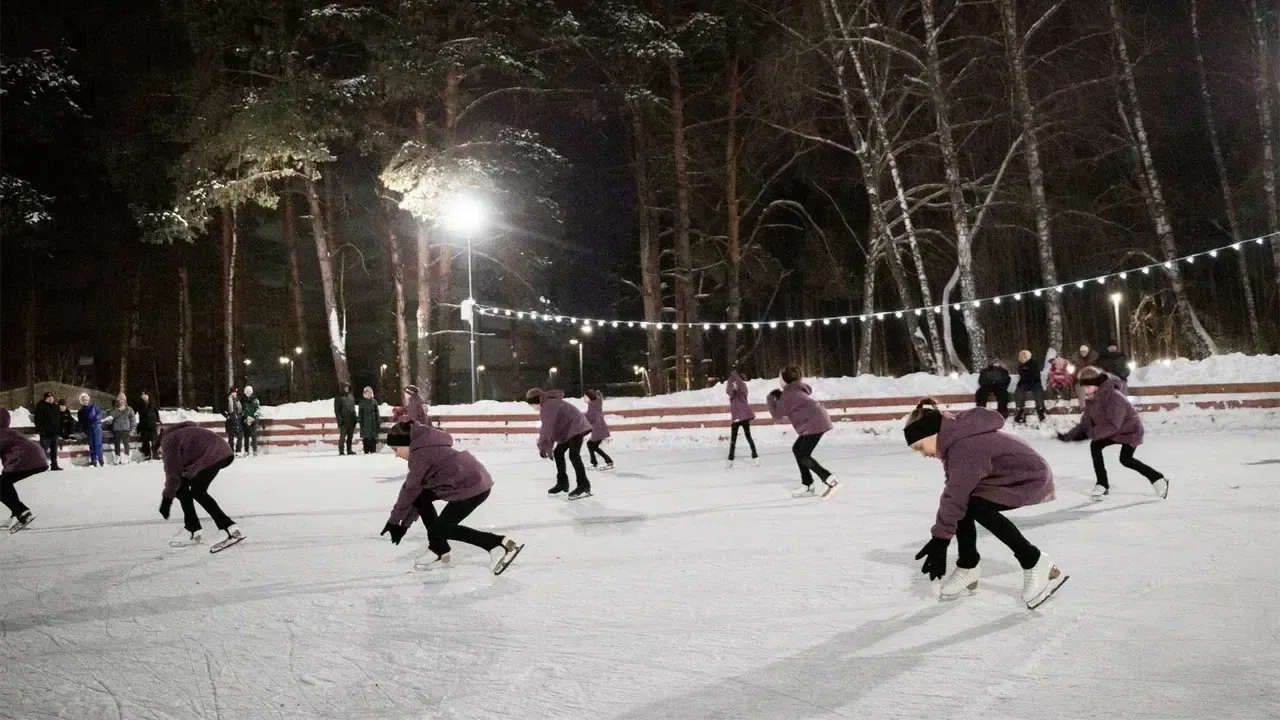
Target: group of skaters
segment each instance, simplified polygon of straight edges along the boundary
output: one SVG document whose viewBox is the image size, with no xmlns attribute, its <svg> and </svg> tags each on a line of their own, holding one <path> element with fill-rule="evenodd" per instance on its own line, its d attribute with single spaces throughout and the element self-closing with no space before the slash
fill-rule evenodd
<svg viewBox="0 0 1280 720">
<path fill-rule="evenodd" d="M 1010 384 L 1015 385 L 1012 397 L 1015 423 L 1024 424 L 1027 418 L 1026 402 L 1033 399 L 1037 418 L 1043 422 L 1047 413 L 1046 400 L 1069 406 L 1074 399 L 1082 408 L 1085 403 L 1084 386 L 1078 383 L 1078 373 L 1089 367 L 1099 368 L 1112 377 L 1118 378 L 1126 392 L 1131 366 L 1128 358 L 1115 341 L 1111 341 L 1104 352 L 1098 354 L 1087 345 L 1081 345 L 1074 357 L 1059 356 L 1053 348 L 1049 349 L 1043 361 L 1038 361 L 1028 349 L 1018 352 L 1017 378 L 1016 383 L 1000 358 L 992 358 L 978 374 L 978 388 L 975 394 L 975 402 L 978 407 L 985 407 L 994 399 L 999 413 L 1005 418 L 1009 418 Z"/>
<path fill-rule="evenodd" d="M 39 438 L 39 444 L 50 463 L 50 470 L 57 471 L 63 470 L 58 463 L 58 449 L 78 434 L 86 442 L 91 466 L 104 467 L 104 435 L 110 431 L 114 447 L 113 464 L 128 464 L 132 458 L 131 435 L 136 430 L 139 436 L 142 460 L 155 459 L 159 448 L 156 439 L 160 424 L 158 405 L 152 400 L 148 390 L 144 389 L 136 406 L 130 406 L 124 392 L 118 394 L 114 405 L 105 411 L 94 402 L 88 393 L 80 393 L 78 411 L 72 415 L 65 399 L 55 399 L 53 393 L 46 392 L 33 413 L 33 422 Z"/>
</svg>

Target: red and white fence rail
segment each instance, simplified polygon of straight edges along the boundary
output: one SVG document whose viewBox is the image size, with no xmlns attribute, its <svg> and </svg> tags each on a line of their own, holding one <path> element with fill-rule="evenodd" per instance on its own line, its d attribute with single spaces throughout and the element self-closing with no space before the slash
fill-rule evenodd
<svg viewBox="0 0 1280 720">
<path fill-rule="evenodd" d="M 1135 387 L 1130 389 L 1131 397 L 1139 412 L 1156 412 L 1192 408 L 1210 413 L 1250 410 L 1280 409 L 1280 382 Z M 719 405 L 636 408 L 605 411 L 613 433 L 696 430 L 728 427 L 728 403 Z M 538 433 L 539 421 L 537 413 L 489 414 L 454 414 L 441 407 L 442 414 L 432 414 L 432 420 L 459 438 L 496 440 L 503 436 L 526 436 Z M 258 447 L 265 450 L 319 446 L 335 446 L 338 441 L 338 428 L 332 418 L 262 419 Z M 920 399 L 914 396 L 822 399 L 836 424 L 879 423 L 898 420 L 907 414 Z M 973 396 L 955 394 L 934 397 L 945 408 L 957 409 L 972 406 Z M 88 455 L 83 440 L 70 441 L 59 456 L 79 459 Z M 755 425 L 766 426 L 775 424 L 762 403 L 754 407 L 758 415 Z M 222 420 L 196 423 L 220 433 L 224 427 Z M 1049 411 L 1055 415 L 1079 412 L 1076 408 L 1054 407 Z M 104 450 L 111 454 L 110 432 L 104 430 Z M 385 422 L 380 433 L 384 436 L 389 425 Z M 34 435 L 34 428 L 18 428 Z M 132 447 L 138 448 L 135 436 Z"/>
</svg>

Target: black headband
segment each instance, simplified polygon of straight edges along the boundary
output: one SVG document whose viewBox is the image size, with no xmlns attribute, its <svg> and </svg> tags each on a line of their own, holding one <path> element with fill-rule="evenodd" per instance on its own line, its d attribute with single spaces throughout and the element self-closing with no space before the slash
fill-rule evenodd
<svg viewBox="0 0 1280 720">
<path fill-rule="evenodd" d="M 925 413 L 914 422 L 906 426 L 904 433 L 907 445 L 912 446 L 921 440 L 939 434 L 943 417 L 937 410 Z"/>
<path fill-rule="evenodd" d="M 1079 380 L 1079 384 L 1083 386 L 1101 386 L 1109 377 L 1104 373 L 1097 376 L 1088 378 L 1083 378 Z"/>
</svg>

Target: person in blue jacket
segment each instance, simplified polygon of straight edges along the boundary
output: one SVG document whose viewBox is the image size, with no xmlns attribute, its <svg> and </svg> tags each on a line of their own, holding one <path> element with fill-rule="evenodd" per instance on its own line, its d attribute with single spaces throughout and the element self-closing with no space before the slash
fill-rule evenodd
<svg viewBox="0 0 1280 720">
<path fill-rule="evenodd" d="M 81 407 L 78 412 L 78 420 L 81 430 L 85 434 L 88 445 L 91 464 L 100 467 L 104 466 L 102 429 L 101 424 L 101 410 L 92 401 L 88 393 L 82 393 L 79 397 Z"/>
</svg>

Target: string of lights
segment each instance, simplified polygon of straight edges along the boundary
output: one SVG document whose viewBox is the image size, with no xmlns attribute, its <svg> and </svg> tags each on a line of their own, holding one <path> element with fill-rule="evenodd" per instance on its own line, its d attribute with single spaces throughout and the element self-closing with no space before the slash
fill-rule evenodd
<svg viewBox="0 0 1280 720">
<path fill-rule="evenodd" d="M 1125 281 L 1132 275 L 1149 275 L 1153 269 L 1168 269 L 1179 263 L 1193 265 L 1199 257 L 1213 260 L 1226 251 L 1244 252 L 1248 245 L 1263 245 L 1271 237 L 1280 236 L 1280 232 L 1265 235 L 1182 256 L 1171 260 L 1158 262 L 1126 270 L 1059 284 L 976 299 L 972 301 L 855 314 L 779 320 L 767 320 L 731 323 L 719 322 L 681 323 L 675 322 L 651 322 L 635 320 L 584 318 L 531 310 L 522 310 L 477 303 L 475 307 L 481 315 L 497 316 L 523 320 L 580 325 L 584 328 L 601 327 L 670 330 L 679 329 L 726 330 L 732 325 L 738 330 L 750 329 L 754 330 L 803 327 L 811 327 L 815 325 L 848 324 L 853 321 L 868 322 L 883 320 L 887 317 L 901 318 L 908 314 L 920 316 L 927 312 L 940 314 L 945 306 L 956 312 L 968 304 L 975 308 L 988 304 L 999 306 L 1006 301 L 1021 302 L 1025 296 L 1042 297 L 1046 292 L 1066 293 L 1070 288 L 1085 289 L 1091 284 L 1105 285 L 1110 280 Z"/>
</svg>

